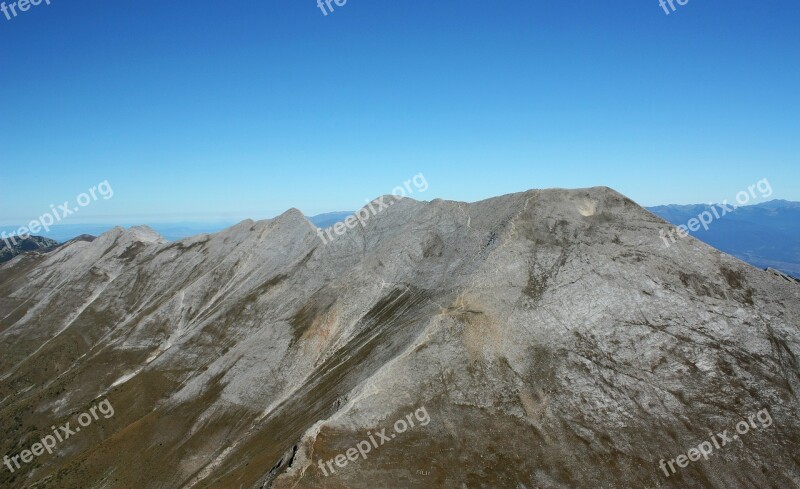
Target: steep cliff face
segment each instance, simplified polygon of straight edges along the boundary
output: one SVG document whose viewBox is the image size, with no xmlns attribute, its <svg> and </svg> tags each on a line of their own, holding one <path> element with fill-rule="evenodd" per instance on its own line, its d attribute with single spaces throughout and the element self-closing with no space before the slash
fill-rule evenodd
<svg viewBox="0 0 800 489">
<path fill-rule="evenodd" d="M 114 488 L 213 487 L 340 488 L 793 487 L 800 484 L 798 393 L 800 386 L 800 284 L 748 266 L 689 237 L 665 249 L 658 233 L 669 225 L 609 188 L 531 191 L 472 203 L 402 200 L 327 244 L 297 209 L 268 221 L 245 221 L 222 232 L 167 243 L 149 228 L 115 229 L 90 242 L 75 242 L 44 256 L 22 256 L 0 267 L 0 452 L 14 455 L 103 398 L 111 401 L 116 411 L 15 472 L 0 470 L 0 485 L 9 487 Z M 672 472 L 659 467 L 695 446 L 767 407 L 771 424 L 755 422 L 747 434 Z"/>
</svg>

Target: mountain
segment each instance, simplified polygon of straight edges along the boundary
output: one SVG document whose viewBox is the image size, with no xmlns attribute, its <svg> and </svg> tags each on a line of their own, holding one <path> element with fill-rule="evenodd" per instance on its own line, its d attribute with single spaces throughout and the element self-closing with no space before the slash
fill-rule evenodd
<svg viewBox="0 0 800 489">
<path fill-rule="evenodd" d="M 8 261 L 20 254 L 26 252 L 46 252 L 59 244 L 57 241 L 39 236 L 29 236 L 22 238 L 14 236 L 13 238 L 7 238 L 4 240 L 0 240 L 0 263 Z"/>
<path fill-rule="evenodd" d="M 217 232 L 232 225 L 236 221 L 208 221 L 204 222 L 187 222 L 153 223 L 151 227 L 168 240 L 172 241 L 203 233 Z M 80 235 L 90 235 L 97 236 L 106 232 L 115 227 L 113 224 L 80 223 L 73 224 L 60 224 L 51 226 L 47 232 L 43 232 L 42 236 L 61 242 L 66 242 Z M 8 228 L 17 230 L 18 226 Z"/>
<path fill-rule="evenodd" d="M 184 222 L 158 222 L 148 225 L 168 241 L 175 241 L 200 234 L 218 232 L 233 225 L 235 221 L 216 220 L 218 221 Z M 112 224 L 95 224 L 79 223 L 77 224 L 61 224 L 52 226 L 41 236 L 60 242 L 66 242 L 80 235 L 91 235 L 96 236 L 104 233 L 116 227 Z M 325 228 L 343 220 L 353 212 L 333 212 L 310 217 L 307 218 L 319 227 Z M 20 226 L 9 226 L 8 229 L 16 229 Z"/>
<path fill-rule="evenodd" d="M 699 227 L 696 231 L 689 229 L 688 233 L 720 250 L 730 254 L 758 268 L 774 268 L 795 277 L 800 277 L 800 203 L 783 200 L 774 200 L 760 204 L 737 208 L 734 212 L 724 214 L 718 209 L 719 219 L 715 219 L 706 229 Z M 708 211 L 714 215 L 711 205 L 668 205 L 648 207 L 648 210 L 677 226 L 686 224 L 692 219 Z M 320 228 L 329 227 L 353 214 L 349 212 L 336 212 L 309 217 L 310 221 Z"/>
<path fill-rule="evenodd" d="M 771 267 L 800 278 L 800 203 L 781 200 L 774 200 L 760 204 L 740 207 L 725 213 L 718 206 L 702 205 L 670 205 L 647 208 L 660 217 L 676 225 L 685 225 L 691 220 L 706 212 L 715 217 L 715 210 L 720 217 L 709 223 L 707 231 L 702 225 L 696 231 L 688 230 L 691 235 L 721 250 L 762 269 Z"/>
<path fill-rule="evenodd" d="M 148 227 L 114 228 L 91 242 L 73 242 L 45 255 L 24 255 L 0 266 L 0 452 L 13 458 L 64 427 L 75 432 L 53 449 L 0 474 L 1 487 L 116 488 L 687 488 L 796 487 L 800 478 L 800 402 L 800 284 L 778 274 L 756 269 L 689 236 L 666 248 L 659 234 L 674 227 L 609 188 L 533 190 L 472 203 L 403 199 L 376 210 L 369 220 L 328 241 L 296 208 L 265 222 L 244 221 L 220 232 L 169 242 Z"/>
</svg>

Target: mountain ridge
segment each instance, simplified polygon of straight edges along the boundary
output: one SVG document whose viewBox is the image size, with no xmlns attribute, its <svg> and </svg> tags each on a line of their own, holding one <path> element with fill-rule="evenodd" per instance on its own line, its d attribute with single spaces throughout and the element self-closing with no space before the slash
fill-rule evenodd
<svg viewBox="0 0 800 489">
<path fill-rule="evenodd" d="M 59 245 L 57 241 L 47 238 L 39 236 L 28 236 L 21 238 L 16 236 L 7 240 L 0 240 L 0 263 L 8 261 L 22 253 L 31 253 L 29 252 L 45 253 L 53 249 Z"/>
<path fill-rule="evenodd" d="M 20 257 L 0 267 L 0 372 L 0 426 L 12 439 L 28 440 L 27 427 L 48 427 L 101 396 L 109 396 L 118 414 L 72 444 L 69 453 L 44 460 L 23 474 L 26 480 L 71 487 L 374 487 L 376 482 L 401 487 L 460 486 L 651 487 L 787 485 L 798 463 L 774 445 L 800 441 L 797 413 L 800 285 L 748 266 L 690 237 L 665 250 L 658 233 L 672 226 L 608 187 L 574 190 L 533 190 L 470 203 L 403 199 L 325 245 L 301 212 L 292 209 L 272 220 L 243 221 L 221 232 L 166 243 L 146 230 L 108 232 L 91 243 L 73 243 L 49 255 Z M 708 428 L 760 409 L 768 405 L 775 422 L 773 431 L 751 435 L 747 455 L 733 451 L 664 479 L 657 461 L 681 452 Z M 315 466 L 421 405 L 430 413 L 431 424 L 397 438 L 351 469 L 326 476 Z M 1 447 L 10 454 L 26 443 L 8 444 Z M 15 488 L 21 483 L 2 474 L 0 480 Z M 759 459 L 773 467 L 769 474 L 760 471 Z M 642 435 L 655 431 L 666 434 L 661 439 Z"/>
</svg>

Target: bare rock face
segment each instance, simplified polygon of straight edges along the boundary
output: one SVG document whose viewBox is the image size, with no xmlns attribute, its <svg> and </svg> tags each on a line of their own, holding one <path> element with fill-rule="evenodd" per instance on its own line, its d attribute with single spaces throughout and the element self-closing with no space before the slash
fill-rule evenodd
<svg viewBox="0 0 800 489">
<path fill-rule="evenodd" d="M 401 200 L 325 245 L 312 224 L 295 208 L 270 221 L 245 221 L 222 232 L 168 243 L 148 228 L 114 229 L 91 242 L 75 241 L 45 256 L 21 256 L 0 267 L 0 452 L 13 456 L 104 398 L 114 405 L 114 417 L 103 418 L 16 471 L 0 470 L 1 487 L 118 488 L 687 488 L 800 487 L 800 364 L 800 283 L 751 267 L 688 237 L 666 248 L 658 233 L 671 226 L 609 188 L 590 189 L 529 191 L 473 203 Z M 706 457 L 692 451 L 705 441 L 713 449 Z M 736 434 L 743 419 L 748 431 Z"/>
</svg>

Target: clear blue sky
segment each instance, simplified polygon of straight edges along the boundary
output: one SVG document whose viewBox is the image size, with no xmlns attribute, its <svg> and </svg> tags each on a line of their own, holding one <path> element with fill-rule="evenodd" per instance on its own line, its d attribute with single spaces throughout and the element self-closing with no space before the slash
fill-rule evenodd
<svg viewBox="0 0 800 489">
<path fill-rule="evenodd" d="M 800 9 L 796 0 L 692 0 L 667 16 L 655 0 L 464 1 L 442 0 L 351 0 L 325 17 L 313 0 L 170 0 L 51 0 L 8 20 L 0 18 L 0 223 L 24 223 L 106 179 L 111 183 L 115 197 L 91 204 L 73 218 L 126 223 L 159 219 L 265 218 L 296 206 L 308 214 L 354 209 L 422 171 L 430 186 L 421 199 L 443 198 L 472 201 L 529 188 L 611 186 L 644 205 L 721 201 L 761 179 L 769 178 L 776 198 L 800 200 Z"/>
</svg>

